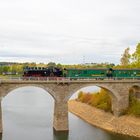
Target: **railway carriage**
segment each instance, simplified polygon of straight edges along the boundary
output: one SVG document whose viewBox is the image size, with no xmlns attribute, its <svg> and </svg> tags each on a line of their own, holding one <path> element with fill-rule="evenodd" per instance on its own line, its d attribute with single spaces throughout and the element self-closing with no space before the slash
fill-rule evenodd
<svg viewBox="0 0 140 140">
<path fill-rule="evenodd" d="M 81 78 L 81 79 L 90 78 L 94 79 L 97 78 L 105 78 L 106 77 L 106 73 L 108 69 L 67 69 L 67 73 L 66 77 L 70 77 L 74 79 Z"/>
<path fill-rule="evenodd" d="M 128 78 L 135 78 L 139 79 L 140 77 L 140 69 L 116 69 L 108 68 L 110 69 L 105 68 L 99 69 L 100 68 L 95 68 L 93 69 L 67 69 L 67 77 L 72 77 L 73 79 L 80 78 L 87 78 L 98 79 L 113 78 L 117 79 Z"/>
</svg>

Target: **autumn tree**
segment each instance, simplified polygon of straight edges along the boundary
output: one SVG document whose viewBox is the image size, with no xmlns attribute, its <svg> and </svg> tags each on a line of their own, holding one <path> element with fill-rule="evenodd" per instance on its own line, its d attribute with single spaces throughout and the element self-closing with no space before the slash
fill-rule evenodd
<svg viewBox="0 0 140 140">
<path fill-rule="evenodd" d="M 136 64 L 140 64 L 140 43 L 138 43 L 136 47 L 136 51 L 132 54 L 132 58 L 133 60 Z"/>
<path fill-rule="evenodd" d="M 130 62 L 130 58 L 131 56 L 129 52 L 130 49 L 128 48 L 126 48 L 122 56 L 120 62 L 121 60 L 121 65 L 123 66 L 127 66 Z"/>
</svg>

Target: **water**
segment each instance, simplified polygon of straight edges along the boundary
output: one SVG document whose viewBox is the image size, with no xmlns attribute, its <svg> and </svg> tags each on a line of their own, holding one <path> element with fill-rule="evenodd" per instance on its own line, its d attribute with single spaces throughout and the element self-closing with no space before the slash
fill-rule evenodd
<svg viewBox="0 0 140 140">
<path fill-rule="evenodd" d="M 42 89 L 33 87 L 25 87 L 16 90 L 12 92 L 5 97 L 2 102 L 3 112 L 3 118 L 4 122 L 3 129 L 3 135 L 2 140 L 138 140 L 138 138 L 129 137 L 129 136 L 118 135 L 111 133 L 107 132 L 92 126 L 74 115 L 70 113 L 69 114 L 69 132 L 55 132 L 53 129 L 53 114 L 54 102 L 52 97 Z"/>
</svg>

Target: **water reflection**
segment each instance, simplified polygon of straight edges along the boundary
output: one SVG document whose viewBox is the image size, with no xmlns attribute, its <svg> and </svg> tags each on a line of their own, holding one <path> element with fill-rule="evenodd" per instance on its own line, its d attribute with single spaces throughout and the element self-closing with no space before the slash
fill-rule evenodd
<svg viewBox="0 0 140 140">
<path fill-rule="evenodd" d="M 69 131 L 66 131 L 62 132 L 64 131 L 61 132 L 55 131 L 53 128 L 54 140 L 68 140 Z"/>
<path fill-rule="evenodd" d="M 2 110 L 3 115 L 3 119 L 4 123 L 3 128 L 3 136 L 2 140 L 138 140 L 138 138 L 135 138 L 131 137 L 112 134 L 92 126 L 88 124 L 74 115 L 70 113 L 69 114 L 69 132 L 57 132 L 53 130 L 53 118 L 54 100 L 50 95 L 43 90 L 39 88 L 31 87 L 25 87 L 14 91 L 5 98 L 2 102 L 3 112 Z"/>
<path fill-rule="evenodd" d="M 2 140 L 2 133 L 0 133 L 0 140 Z"/>
</svg>

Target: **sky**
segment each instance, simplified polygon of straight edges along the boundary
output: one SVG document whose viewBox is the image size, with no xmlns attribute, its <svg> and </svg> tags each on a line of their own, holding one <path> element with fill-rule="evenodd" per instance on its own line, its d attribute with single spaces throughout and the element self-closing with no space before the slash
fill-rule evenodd
<svg viewBox="0 0 140 140">
<path fill-rule="evenodd" d="M 140 0 L 0 0 L 0 62 L 4 61 L 17 62 L 31 62 L 44 63 L 53 62 L 65 64 L 97 63 L 106 62 L 118 64 L 125 48 L 130 47 L 130 53 L 133 53 L 138 42 L 140 42 Z"/>
</svg>

